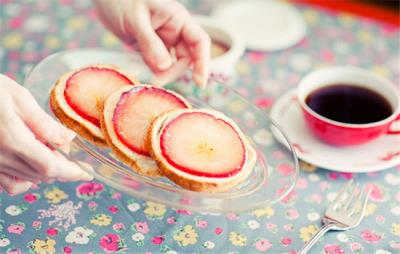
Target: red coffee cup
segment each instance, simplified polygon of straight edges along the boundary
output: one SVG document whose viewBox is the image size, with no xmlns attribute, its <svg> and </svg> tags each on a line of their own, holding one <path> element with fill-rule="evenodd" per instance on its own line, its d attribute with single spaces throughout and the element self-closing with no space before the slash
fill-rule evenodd
<svg viewBox="0 0 400 254">
<path fill-rule="evenodd" d="M 313 134 L 321 140 L 329 144 L 340 146 L 346 146 L 362 144 L 370 141 L 384 134 L 392 135 L 396 134 L 400 134 L 400 129 L 396 130 L 393 129 L 395 121 L 400 124 L 400 93 L 398 88 L 388 80 L 370 72 L 359 68 L 347 66 L 339 67 L 329 67 L 312 72 L 303 78 L 298 85 L 298 100 L 303 112 L 305 120 Z M 334 85 L 337 84 L 347 84 L 358 87 L 365 88 L 380 95 L 390 104 L 391 112 L 387 117 L 378 121 L 363 123 L 349 123 L 333 120 L 316 112 L 305 102 L 309 95 L 319 89 Z M 400 146 L 400 135 L 399 137 L 399 148 Z"/>
</svg>

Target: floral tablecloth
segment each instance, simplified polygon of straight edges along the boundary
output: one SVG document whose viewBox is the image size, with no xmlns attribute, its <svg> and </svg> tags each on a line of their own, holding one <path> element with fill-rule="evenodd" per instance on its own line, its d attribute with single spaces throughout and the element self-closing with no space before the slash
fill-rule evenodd
<svg viewBox="0 0 400 254">
<path fill-rule="evenodd" d="M 296 253 L 320 226 L 321 214 L 343 184 L 351 178 L 374 189 L 367 210 L 367 216 L 359 227 L 345 232 L 329 233 L 314 247 L 311 253 L 400 253 L 400 165 L 382 172 L 358 174 L 332 172 L 301 162 L 301 172 L 295 189 L 279 204 L 245 213 L 209 214 L 167 208 L 162 205 L 133 198 L 95 181 L 89 182 L 42 184 L 31 189 L 27 193 L 11 197 L 4 192 L 0 193 L 0 253 L 208 253 Z M 248 51 L 237 66 L 238 77 L 234 85 L 246 98 L 268 111 L 276 98 L 290 88 L 295 86 L 301 77 L 314 68 L 336 64 L 349 64 L 367 68 L 394 81 L 399 85 L 399 29 L 341 13 L 332 13 L 307 6 L 297 6 L 308 25 L 307 37 L 297 45 L 287 50 L 269 53 Z M 117 49 L 128 50 L 98 22 L 90 1 L 50 0 L 35 1 L 27 0 L 0 0 L 0 71 L 22 82 L 24 77 L 34 64 L 53 52 L 70 48 L 100 46 Z M 193 1 L 188 8 L 196 12 L 207 12 L 210 2 Z"/>
</svg>

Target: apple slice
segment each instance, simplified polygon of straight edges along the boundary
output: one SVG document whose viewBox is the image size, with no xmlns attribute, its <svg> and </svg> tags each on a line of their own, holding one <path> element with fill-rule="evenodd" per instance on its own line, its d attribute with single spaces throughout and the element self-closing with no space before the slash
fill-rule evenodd
<svg viewBox="0 0 400 254">
<path fill-rule="evenodd" d="M 169 122 L 167 126 L 163 129 L 160 140 L 161 150 L 163 155 L 171 165 L 187 173 L 199 176 L 212 177 L 228 177 L 234 175 L 240 171 L 245 161 L 246 151 L 242 140 L 238 133 L 230 123 L 211 114 L 204 112 L 198 112 L 186 112 Z"/>
<path fill-rule="evenodd" d="M 118 138 L 121 142 L 135 152 L 149 157 L 149 150 L 147 144 L 148 131 L 151 124 L 156 117 L 162 114 L 178 108 L 187 108 L 191 106 L 180 96 L 168 90 L 158 87 L 146 85 L 138 85 L 127 91 L 122 93 L 114 111 L 113 122 L 115 131 Z"/>
<path fill-rule="evenodd" d="M 117 90 L 122 86 L 132 84 L 132 86 L 134 81 L 125 75 L 113 68 L 101 66 L 91 66 L 81 69 L 74 73 L 67 79 L 64 93 L 65 99 L 69 106 L 78 114 L 98 127 L 100 127 L 100 116 L 102 107 L 105 100 L 111 93 Z"/>
</svg>

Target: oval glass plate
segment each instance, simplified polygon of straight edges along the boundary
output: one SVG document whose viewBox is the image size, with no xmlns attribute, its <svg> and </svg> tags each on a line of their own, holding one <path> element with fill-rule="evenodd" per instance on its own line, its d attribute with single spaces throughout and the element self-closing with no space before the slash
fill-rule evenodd
<svg viewBox="0 0 400 254">
<path fill-rule="evenodd" d="M 165 87 L 179 93 L 189 100 L 195 107 L 212 108 L 222 112 L 233 119 L 238 124 L 257 152 L 257 162 L 252 173 L 246 181 L 227 192 L 221 193 L 215 193 L 197 192 L 184 189 L 165 178 L 155 179 L 136 174 L 130 168 L 119 161 L 112 153 L 110 149 L 95 146 L 79 136 L 73 140 L 68 158 L 88 164 L 94 169 L 92 173 L 95 178 L 119 190 L 141 199 L 161 203 L 174 208 L 182 208 L 202 212 L 236 212 L 248 210 L 270 205 L 280 200 L 293 189 L 298 175 L 298 163 L 295 153 L 283 134 L 266 113 L 248 102 L 228 86 L 212 81 L 204 91 L 196 87 L 188 77 L 183 76 L 178 80 Z M 92 64 L 113 64 L 131 73 L 143 83 L 147 83 L 151 78 L 151 73 L 142 60 L 140 55 L 101 49 L 78 49 L 56 53 L 48 57 L 35 66 L 25 80 L 24 84 L 31 92 L 37 100 L 41 107 L 51 114 L 48 101 L 50 90 L 61 75 L 71 70 Z M 280 140 L 285 140 L 287 144 L 282 144 L 275 139 L 272 133 L 281 135 Z"/>
</svg>

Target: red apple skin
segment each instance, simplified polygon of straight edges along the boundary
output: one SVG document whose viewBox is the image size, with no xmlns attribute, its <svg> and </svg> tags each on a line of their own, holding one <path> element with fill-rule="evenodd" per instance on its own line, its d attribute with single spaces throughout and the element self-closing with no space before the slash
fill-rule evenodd
<svg viewBox="0 0 400 254">
<path fill-rule="evenodd" d="M 182 108 L 188 108 L 189 106 L 187 103 L 167 90 L 162 88 L 146 85 L 139 85 L 121 94 L 119 101 L 114 111 L 113 119 L 112 119 L 116 135 L 120 142 L 136 153 L 146 156 L 150 156 L 150 152 L 148 147 L 145 144 L 152 121 L 158 116 L 172 110 Z M 125 113 L 123 112 L 127 107 L 131 106 L 130 109 L 134 109 L 136 105 L 125 105 L 130 103 L 129 100 L 138 100 L 139 96 L 149 96 L 149 97 L 145 104 L 146 108 L 135 109 L 137 111 L 142 112 L 145 116 L 143 127 L 141 126 L 142 130 L 138 131 L 140 136 L 136 136 L 133 129 L 132 133 L 141 140 L 143 139 L 143 143 L 136 141 L 129 140 L 129 137 L 124 136 L 124 133 L 131 132 L 125 127 L 121 126 L 120 122 L 121 116 Z M 136 116 L 130 115 L 128 116 L 133 118 Z M 143 115 L 139 116 L 143 118 Z"/>
<path fill-rule="evenodd" d="M 99 117 L 93 115 L 88 113 L 83 107 L 74 103 L 71 92 L 73 92 L 73 83 L 79 80 L 80 76 L 88 73 L 92 75 L 100 72 L 107 73 L 115 76 L 119 81 L 116 85 L 116 89 L 121 86 L 126 85 L 134 85 L 132 80 L 126 76 L 116 70 L 105 67 L 101 67 L 92 66 L 85 68 L 81 69 L 73 74 L 67 79 L 66 83 L 66 87 L 64 91 L 64 96 L 66 101 L 71 108 L 79 115 L 96 126 L 100 128 L 100 122 Z"/>
<path fill-rule="evenodd" d="M 226 169 L 224 172 L 216 173 L 202 171 L 186 167 L 182 165 L 168 154 L 166 146 L 165 137 L 168 129 L 176 122 L 183 118 L 187 115 L 194 114 L 199 115 L 199 117 L 210 117 L 214 118 L 214 116 L 210 114 L 203 112 L 188 112 L 180 115 L 174 119 L 169 122 L 164 128 L 160 136 L 160 146 L 162 155 L 167 161 L 170 164 L 175 168 L 189 174 L 202 177 L 219 178 L 224 178 L 233 176 L 240 172 L 244 165 L 246 160 L 246 151 L 245 146 L 238 132 L 233 128 L 231 124 L 226 121 L 222 119 L 214 119 L 220 122 L 216 124 L 224 124 L 229 126 L 230 130 L 235 133 L 235 135 L 240 141 L 242 152 L 242 156 L 239 163 L 236 167 L 230 169 Z"/>
</svg>

